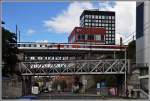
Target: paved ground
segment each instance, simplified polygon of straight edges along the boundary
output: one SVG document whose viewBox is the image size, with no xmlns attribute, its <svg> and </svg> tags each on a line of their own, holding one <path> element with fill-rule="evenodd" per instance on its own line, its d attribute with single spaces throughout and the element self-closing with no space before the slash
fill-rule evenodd
<svg viewBox="0 0 150 101">
<path fill-rule="evenodd" d="M 101 101 L 106 100 L 110 101 L 108 100 L 113 101 L 146 101 L 148 100 L 140 99 L 134 99 L 132 98 L 128 99 L 130 98 L 116 97 L 107 97 L 109 96 L 105 97 L 107 96 L 104 97 L 99 95 L 93 94 L 74 94 L 70 92 L 65 92 L 57 93 L 59 92 L 55 93 L 57 92 L 53 93 L 55 92 L 51 93 L 43 93 L 36 95 L 32 95 L 20 97 L 19 99 L 23 100 L 27 99 L 42 100 L 42 99 L 47 100 L 51 99 L 52 100 L 70 100 L 68 101 L 73 100 L 79 100 L 77 101 L 81 100 L 83 101 L 87 100 L 91 101 L 92 100 L 96 100 Z M 13 98 L 8 98 L 11 99 Z"/>
<path fill-rule="evenodd" d="M 94 100 L 92 99 L 101 99 L 105 100 L 118 99 L 124 99 L 133 100 L 133 98 L 128 99 L 130 98 L 117 97 L 114 97 L 110 96 L 112 97 L 108 96 L 110 97 L 106 96 L 102 96 L 95 94 L 74 94 L 70 92 L 64 92 L 66 93 L 62 92 L 60 93 L 42 93 L 38 95 L 38 99 L 59 99 L 57 100 L 62 99 L 78 99 L 78 100 L 82 99 L 86 99 L 86 100 L 90 99 Z M 140 100 L 142 100 L 141 98 Z"/>
</svg>

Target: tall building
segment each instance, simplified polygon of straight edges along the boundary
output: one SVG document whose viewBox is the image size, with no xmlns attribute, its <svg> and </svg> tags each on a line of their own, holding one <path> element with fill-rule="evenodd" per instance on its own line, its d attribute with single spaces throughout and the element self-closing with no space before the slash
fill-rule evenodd
<svg viewBox="0 0 150 101">
<path fill-rule="evenodd" d="M 93 27 L 104 28 L 106 29 L 105 44 L 113 44 L 114 46 L 115 42 L 115 12 L 110 11 L 106 11 L 92 10 L 84 10 L 80 17 L 80 27 Z"/>
<path fill-rule="evenodd" d="M 150 10 L 149 12 L 150 8 L 150 1 L 145 1 L 143 2 L 137 2 L 136 5 L 136 63 L 139 65 L 137 65 L 140 69 L 140 73 L 142 78 L 140 79 L 141 83 L 141 88 L 145 88 L 147 90 L 149 89 L 149 100 L 150 98 L 150 84 L 149 83 L 149 87 L 148 86 L 148 79 L 150 83 L 150 68 L 149 70 L 150 66 L 150 43 L 149 45 L 150 41 Z M 149 79 L 148 78 L 149 76 Z"/>
<path fill-rule="evenodd" d="M 106 30 L 105 28 L 94 28 L 90 27 L 92 28 L 80 27 L 75 27 L 68 38 L 68 42 L 71 43 L 84 43 L 89 44 L 87 43 L 92 44 L 105 44 L 105 40 Z"/>
</svg>

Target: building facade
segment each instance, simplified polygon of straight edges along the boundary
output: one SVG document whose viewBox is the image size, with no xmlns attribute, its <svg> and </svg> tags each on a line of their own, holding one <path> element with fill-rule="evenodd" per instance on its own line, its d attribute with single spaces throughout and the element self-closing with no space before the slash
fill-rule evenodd
<svg viewBox="0 0 150 101">
<path fill-rule="evenodd" d="M 68 42 L 71 43 L 79 43 L 94 44 L 105 44 L 105 40 L 106 30 L 105 28 L 94 28 L 90 27 L 92 28 L 80 27 L 75 27 L 74 30 L 73 30 L 68 38 Z"/>
<path fill-rule="evenodd" d="M 144 1 L 146 2 L 137 2 L 136 13 L 136 40 L 137 38 L 136 43 L 136 62 L 139 63 L 143 63 L 150 64 L 150 44 L 149 46 L 150 40 L 149 40 L 150 38 L 150 26 L 149 28 L 150 22 L 150 11 L 149 13 L 150 6 L 150 2 L 148 1 Z"/>
<path fill-rule="evenodd" d="M 104 28 L 106 29 L 105 44 L 114 45 L 115 43 L 115 12 L 110 11 L 106 11 L 92 10 L 84 10 L 80 17 L 80 27 L 91 27 Z"/>
<path fill-rule="evenodd" d="M 149 13 L 150 7 L 150 1 L 145 1 L 143 2 L 137 2 L 136 5 L 136 63 L 138 64 L 137 66 L 141 68 L 141 72 L 140 70 L 141 77 L 140 82 L 141 80 L 141 86 L 142 88 L 146 88 L 149 93 L 149 100 L 150 98 L 150 79 L 148 79 L 150 74 L 150 68 L 149 70 L 150 64 L 150 39 L 149 41 L 150 37 L 150 11 Z M 143 69 L 146 68 L 148 69 Z M 149 86 L 147 85 L 149 84 Z M 149 80 L 149 83 L 148 82 Z"/>
</svg>

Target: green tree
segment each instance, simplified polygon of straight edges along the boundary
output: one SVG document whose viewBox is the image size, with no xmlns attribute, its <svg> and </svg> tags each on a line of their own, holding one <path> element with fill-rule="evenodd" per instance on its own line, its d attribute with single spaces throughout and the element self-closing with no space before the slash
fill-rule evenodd
<svg viewBox="0 0 150 101">
<path fill-rule="evenodd" d="M 18 60 L 16 54 L 18 53 L 18 49 L 17 49 L 16 45 L 12 45 L 9 43 L 14 43 L 18 42 L 16 40 L 16 34 L 11 32 L 3 27 L 2 28 L 2 59 L 3 63 L 2 74 L 4 76 L 12 75 L 12 74 L 16 73 L 15 68 L 16 64 Z M 1 23 L 4 24 L 4 22 Z"/>
<path fill-rule="evenodd" d="M 133 41 L 132 41 L 128 44 L 127 51 L 127 57 L 129 60 L 130 58 L 132 62 L 135 62 L 136 58 L 136 43 L 134 39 Z"/>
</svg>

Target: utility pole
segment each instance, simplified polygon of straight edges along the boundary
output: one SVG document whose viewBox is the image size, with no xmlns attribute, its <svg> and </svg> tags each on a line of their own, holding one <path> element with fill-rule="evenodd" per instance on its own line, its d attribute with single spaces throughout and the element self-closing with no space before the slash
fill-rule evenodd
<svg viewBox="0 0 150 101">
<path fill-rule="evenodd" d="M 127 56 L 126 58 L 127 54 L 126 50 L 127 51 L 125 46 L 125 93 L 126 95 L 127 85 L 127 71 L 126 73 L 127 69 L 127 65 L 126 67 L 127 60 Z"/>
<path fill-rule="evenodd" d="M 16 40 L 17 42 L 18 30 L 18 26 L 16 24 Z"/>
<path fill-rule="evenodd" d="M 17 39 L 18 36 L 18 26 L 16 24 L 16 48 L 17 46 L 18 37 Z"/>
<path fill-rule="evenodd" d="M 19 31 L 19 44 L 20 42 L 20 29 Z"/>
</svg>

